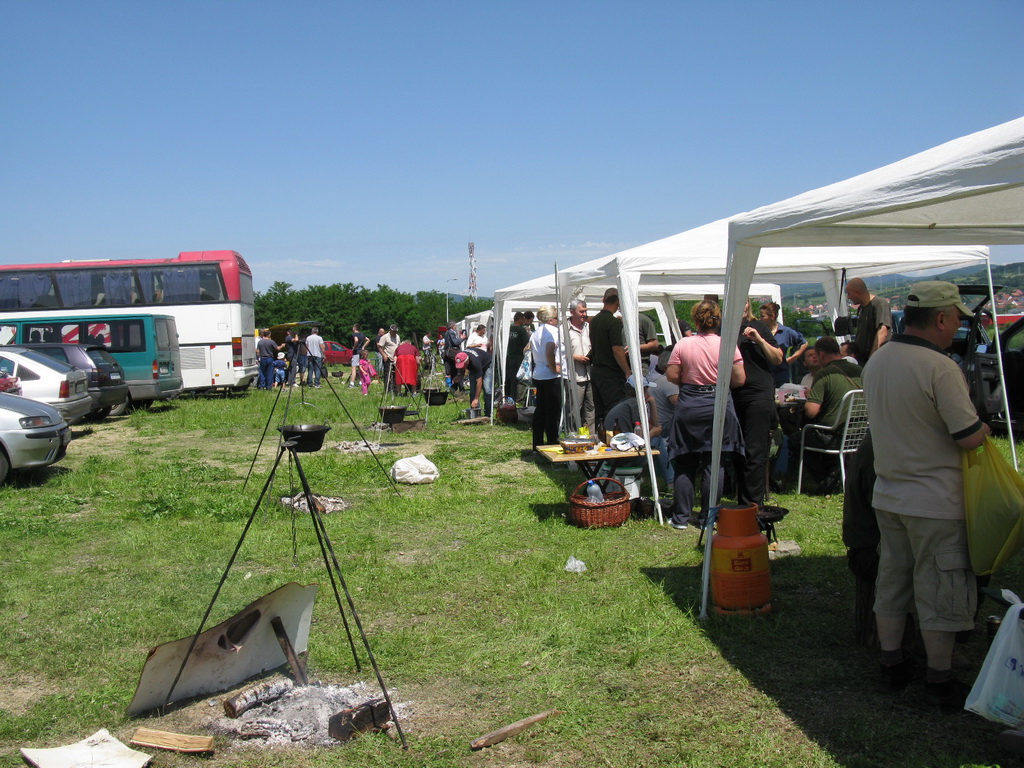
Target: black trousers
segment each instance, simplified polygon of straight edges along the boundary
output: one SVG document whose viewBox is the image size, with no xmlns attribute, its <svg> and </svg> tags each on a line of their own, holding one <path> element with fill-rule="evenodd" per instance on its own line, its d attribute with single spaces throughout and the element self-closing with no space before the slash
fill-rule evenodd
<svg viewBox="0 0 1024 768">
<path fill-rule="evenodd" d="M 612 372 L 605 369 L 591 368 L 591 380 L 595 410 L 595 419 L 600 429 L 605 417 L 611 408 L 627 396 L 625 375 L 620 372 Z"/>
<path fill-rule="evenodd" d="M 766 492 L 767 469 L 770 446 L 770 432 L 775 427 L 776 408 L 773 400 L 765 398 L 743 398 L 734 394 L 734 403 L 744 439 L 745 454 L 736 456 L 737 501 L 742 504 L 755 504 L 759 506 L 763 503 Z"/>
<path fill-rule="evenodd" d="M 517 377 L 518 372 L 522 364 L 522 359 L 517 360 L 509 359 L 505 368 L 505 376 L 503 384 L 504 394 L 505 397 L 511 397 L 514 401 L 518 401 L 519 389 L 519 383 Z"/>
<path fill-rule="evenodd" d="M 532 422 L 533 449 L 536 450 L 541 445 L 554 445 L 559 443 L 559 434 L 558 430 L 562 408 L 562 397 L 561 378 L 557 377 L 552 379 L 542 380 L 533 379 L 533 384 L 537 391 L 536 404 Z"/>
</svg>

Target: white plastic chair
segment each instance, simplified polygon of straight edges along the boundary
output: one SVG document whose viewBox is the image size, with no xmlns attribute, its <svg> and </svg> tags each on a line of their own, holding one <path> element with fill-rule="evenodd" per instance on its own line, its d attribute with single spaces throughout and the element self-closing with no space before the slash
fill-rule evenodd
<svg viewBox="0 0 1024 768">
<path fill-rule="evenodd" d="M 801 493 L 805 451 L 838 456 L 843 486 L 845 490 L 845 457 L 855 452 L 866 435 L 869 425 L 864 390 L 856 389 L 845 394 L 840 404 L 839 417 L 835 425 L 830 427 L 813 424 L 805 425 L 802 430 L 799 463 L 797 494 Z M 828 436 L 841 435 L 841 440 L 835 447 L 821 448 L 807 445 L 807 438 L 814 430 Z"/>
</svg>

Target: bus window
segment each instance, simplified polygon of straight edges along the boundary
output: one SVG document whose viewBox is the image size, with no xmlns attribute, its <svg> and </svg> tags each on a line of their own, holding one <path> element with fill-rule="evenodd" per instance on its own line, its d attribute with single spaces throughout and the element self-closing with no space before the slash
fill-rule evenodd
<svg viewBox="0 0 1024 768">
<path fill-rule="evenodd" d="M 33 308 L 45 308 L 58 306 L 56 293 L 51 278 L 47 272 L 26 272 L 0 274 L 0 309 L 11 310 Z"/>
<path fill-rule="evenodd" d="M 108 335 L 109 341 L 107 345 L 109 350 L 113 352 L 138 352 L 146 350 L 143 324 L 141 320 L 111 320 L 108 325 L 109 331 Z"/>
<path fill-rule="evenodd" d="M 109 323 L 104 322 L 99 322 L 95 323 L 87 323 L 86 333 L 82 343 L 91 344 L 95 344 L 107 346 L 111 335 Z"/>
<path fill-rule="evenodd" d="M 200 285 L 200 300 L 205 301 L 226 301 L 227 297 L 221 275 L 221 271 L 219 265 L 205 265 L 189 268 L 198 270 Z"/>
<path fill-rule="evenodd" d="M 80 269 L 60 271 L 55 274 L 57 284 L 61 297 L 61 306 L 66 307 L 83 307 L 92 306 L 95 302 L 95 291 L 93 285 L 93 271 Z"/>
<path fill-rule="evenodd" d="M 16 342 L 17 326 L 5 325 L 0 324 L 0 345 L 8 345 Z"/>
<path fill-rule="evenodd" d="M 44 324 L 27 324 L 23 327 L 21 341 L 30 343 L 47 342 L 77 343 L 77 325 L 73 325 L 65 326 L 59 330 L 57 324 Z M 74 341 L 68 342 L 63 338 L 65 332 L 70 332 L 74 331 Z"/>
</svg>

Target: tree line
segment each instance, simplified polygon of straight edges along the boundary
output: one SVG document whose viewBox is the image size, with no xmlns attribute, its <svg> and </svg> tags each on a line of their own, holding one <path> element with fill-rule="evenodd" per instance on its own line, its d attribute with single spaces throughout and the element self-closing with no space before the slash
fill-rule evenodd
<svg viewBox="0 0 1024 768">
<path fill-rule="evenodd" d="M 265 327 L 288 322 L 310 322 L 319 325 L 323 338 L 349 343 L 353 324 L 359 324 L 368 336 L 395 323 L 402 337 L 416 341 L 428 332 L 432 334 L 445 325 L 446 294 L 438 291 L 423 291 L 413 294 L 401 292 L 382 285 L 370 289 L 349 283 L 326 286 L 319 285 L 296 289 L 286 282 L 277 281 L 265 292 L 255 292 L 255 326 Z M 450 319 L 457 319 L 491 308 L 494 300 L 448 295 Z"/>
</svg>

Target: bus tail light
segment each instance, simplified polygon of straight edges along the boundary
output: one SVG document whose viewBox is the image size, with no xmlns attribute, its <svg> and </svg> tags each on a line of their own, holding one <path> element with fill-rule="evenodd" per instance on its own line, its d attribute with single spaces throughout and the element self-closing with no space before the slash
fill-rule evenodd
<svg viewBox="0 0 1024 768">
<path fill-rule="evenodd" d="M 242 341 L 241 337 L 232 337 L 232 364 L 234 368 L 239 368 L 243 367 L 243 362 Z"/>
<path fill-rule="evenodd" d="M 152 366 L 152 376 L 153 380 L 159 380 L 159 364 L 157 360 L 154 360 Z"/>
</svg>

